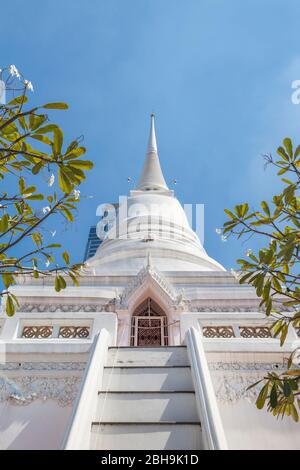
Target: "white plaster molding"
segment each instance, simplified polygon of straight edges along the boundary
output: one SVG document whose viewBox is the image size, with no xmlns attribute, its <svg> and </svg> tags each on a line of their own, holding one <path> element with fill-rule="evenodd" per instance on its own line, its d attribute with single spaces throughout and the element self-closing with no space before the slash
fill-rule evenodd
<svg viewBox="0 0 300 470">
<path fill-rule="evenodd" d="M 6 363 L 0 363 L 0 371 L 84 371 L 86 364 L 85 362 L 8 362 Z"/>
</svg>

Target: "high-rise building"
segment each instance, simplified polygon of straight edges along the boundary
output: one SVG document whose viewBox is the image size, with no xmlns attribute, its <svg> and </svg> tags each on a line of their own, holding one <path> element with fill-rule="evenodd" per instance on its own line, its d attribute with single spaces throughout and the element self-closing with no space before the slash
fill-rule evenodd
<svg viewBox="0 0 300 470">
<path fill-rule="evenodd" d="M 274 370 L 277 374 L 284 370 L 290 352 L 300 347 L 299 331 L 291 326 L 285 343 L 282 348 L 278 339 L 273 337 L 269 322 L 259 306 L 260 302 L 253 287 L 240 284 L 230 272 L 207 254 L 197 235 L 190 226 L 181 204 L 166 184 L 160 165 L 152 115 L 150 134 L 143 172 L 137 187 L 130 191 L 108 233 L 116 227 L 115 236 L 105 236 L 95 253 L 95 227 L 91 228 L 86 263 L 80 279 L 80 286 L 70 286 L 58 293 L 53 289 L 53 279 L 23 276 L 11 290 L 20 301 L 19 311 L 12 317 L 0 316 L 2 359 L 0 365 L 0 446 L 9 449 L 170 449 L 174 450 L 233 449 L 300 449 L 300 426 L 289 419 L 277 420 L 264 410 L 257 410 L 254 404 L 260 387 L 247 388 Z M 277 297 L 278 305 L 289 316 L 289 309 Z"/>
<path fill-rule="evenodd" d="M 88 240 L 86 246 L 83 262 L 95 255 L 96 252 L 98 247 L 99 247 L 103 240 L 100 240 L 97 235 L 96 228 L 96 226 L 92 226 L 89 231 Z"/>
</svg>

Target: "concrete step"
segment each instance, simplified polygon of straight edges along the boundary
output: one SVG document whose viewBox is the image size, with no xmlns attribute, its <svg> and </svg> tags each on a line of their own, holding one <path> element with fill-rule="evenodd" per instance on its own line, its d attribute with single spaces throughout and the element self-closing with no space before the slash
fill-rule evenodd
<svg viewBox="0 0 300 470">
<path fill-rule="evenodd" d="M 153 367 L 119 366 L 115 368 L 109 367 L 104 368 L 104 373 L 102 390 L 117 391 L 172 391 L 176 390 L 187 391 L 194 391 L 190 367 L 185 366 L 180 367 L 176 366 L 170 367 L 166 366 L 162 367 L 151 366 Z"/>
<path fill-rule="evenodd" d="M 106 423 L 102 422 L 101 424 L 97 423 L 92 423 L 91 444 L 91 449 L 98 450 L 194 450 L 199 450 L 203 448 L 201 440 L 201 426 L 197 423 L 178 423 L 174 422 L 156 423 L 149 422 L 145 423 Z"/>
<path fill-rule="evenodd" d="M 184 346 L 176 346 L 172 347 L 145 348 L 137 347 L 109 348 L 109 351 L 106 366 L 141 366 L 189 366 L 189 362 L 186 347 Z"/>
<path fill-rule="evenodd" d="M 97 417 L 101 422 L 105 421 L 110 422 L 154 422 L 158 421 L 195 422 L 199 420 L 197 413 L 195 397 L 194 392 L 188 392 L 180 391 L 172 392 L 168 391 L 162 392 L 144 392 L 99 392 L 99 401 L 97 409 Z"/>
</svg>

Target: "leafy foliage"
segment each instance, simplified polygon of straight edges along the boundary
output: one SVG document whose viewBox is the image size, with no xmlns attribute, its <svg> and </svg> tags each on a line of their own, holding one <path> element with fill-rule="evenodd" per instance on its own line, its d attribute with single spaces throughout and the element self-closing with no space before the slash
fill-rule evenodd
<svg viewBox="0 0 300 470">
<path fill-rule="evenodd" d="M 16 278 L 23 274 L 31 275 L 35 278 L 42 276 L 53 276 L 55 289 L 59 291 L 67 286 L 64 275 L 68 275 L 72 282 L 77 285 L 81 264 L 71 265 L 68 253 L 64 251 L 62 255 L 62 265 L 55 261 L 53 250 L 61 248 L 60 244 L 47 242 L 44 228 L 47 221 L 56 214 L 60 214 L 67 222 L 72 222 L 80 197 L 80 192 L 77 188 L 86 178 L 85 172 L 93 167 L 92 161 L 81 159 L 87 150 L 76 140 L 65 144 L 63 131 L 58 125 L 51 122 L 47 110 L 68 110 L 67 104 L 56 102 L 30 108 L 28 104 L 28 92 L 33 89 L 32 84 L 23 78 L 14 65 L 1 71 L 0 79 L 5 83 L 7 95 L 19 92 L 18 96 L 13 98 L 6 104 L 0 104 L 0 179 L 11 191 L 0 191 L 0 273 L 5 289 L 0 295 L 6 299 L 6 314 L 12 316 L 19 301 L 9 288 L 16 283 Z M 48 193 L 37 191 L 37 184 L 45 172 L 52 175 L 48 178 Z M 14 256 L 16 247 L 24 251 L 21 256 Z M 28 241 L 32 248 L 28 250 Z M 57 179 L 58 185 L 54 184 Z"/>
<path fill-rule="evenodd" d="M 281 193 L 274 196 L 271 203 L 262 200 L 260 210 L 250 210 L 249 205 L 245 203 L 238 205 L 232 210 L 224 209 L 229 220 L 224 223 L 223 232 L 224 236 L 248 237 L 257 236 L 265 245 L 256 255 L 249 251 L 246 259 L 238 259 L 241 271 L 238 277 L 241 284 L 251 284 L 256 290 L 257 296 L 261 298 L 260 306 L 264 308 L 266 315 L 273 317 L 272 329 L 275 337 L 279 337 L 281 346 L 285 342 L 290 326 L 300 329 L 300 279 L 299 272 L 300 250 L 300 197 L 299 193 L 300 179 L 300 144 L 294 150 L 291 138 L 285 138 L 282 145 L 276 150 L 279 157 L 275 162 L 271 155 L 266 156 L 267 163 L 276 167 L 278 176 L 285 175 L 281 179 L 284 185 Z M 258 408 L 263 408 L 267 402 L 267 409 L 277 416 L 290 416 L 297 422 L 299 418 L 300 396 L 300 369 L 295 367 L 295 352 L 291 355 L 288 365 L 288 370 L 281 374 L 271 373 L 260 381 L 263 385 L 256 403 Z"/>
</svg>

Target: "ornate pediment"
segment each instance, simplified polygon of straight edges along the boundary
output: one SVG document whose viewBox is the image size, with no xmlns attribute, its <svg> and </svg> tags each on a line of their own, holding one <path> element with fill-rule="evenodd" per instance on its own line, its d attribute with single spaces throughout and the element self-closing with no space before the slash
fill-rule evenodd
<svg viewBox="0 0 300 470">
<path fill-rule="evenodd" d="M 167 300 L 168 305 L 176 309 L 180 308 L 184 308 L 185 302 L 183 298 L 183 292 L 177 292 L 162 274 L 153 266 L 150 254 L 148 254 L 147 263 L 138 273 L 135 277 L 124 290 L 116 299 L 116 307 L 119 309 L 127 309 L 131 298 L 144 284 L 149 283 L 158 288 L 164 295 Z"/>
</svg>

